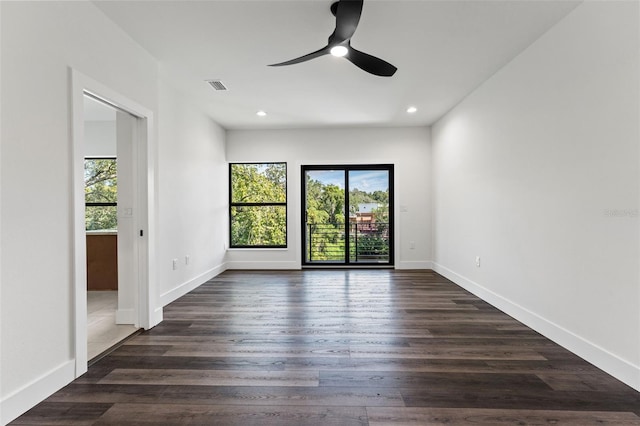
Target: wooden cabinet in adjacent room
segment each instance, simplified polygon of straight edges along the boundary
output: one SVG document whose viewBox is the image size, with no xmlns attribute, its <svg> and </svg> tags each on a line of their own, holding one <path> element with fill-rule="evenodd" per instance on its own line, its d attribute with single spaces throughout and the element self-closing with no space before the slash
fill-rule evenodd
<svg viewBox="0 0 640 426">
<path fill-rule="evenodd" d="M 87 259 L 87 290 L 118 290 L 118 284 L 117 238 L 117 232 L 92 231 L 88 231 L 86 237 Z"/>
</svg>

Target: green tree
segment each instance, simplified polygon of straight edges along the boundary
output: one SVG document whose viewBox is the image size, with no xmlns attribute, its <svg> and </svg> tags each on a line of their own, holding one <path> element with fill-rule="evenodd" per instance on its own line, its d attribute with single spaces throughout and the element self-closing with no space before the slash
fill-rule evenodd
<svg viewBox="0 0 640 426">
<path fill-rule="evenodd" d="M 268 164 L 231 164 L 231 246 L 286 246 L 286 163 L 270 163 Z"/>
<path fill-rule="evenodd" d="M 84 176 L 85 182 L 85 202 L 88 203 L 85 209 L 85 222 L 87 230 L 104 230 L 117 229 L 117 163 L 115 158 L 107 159 L 86 159 Z M 113 205 L 106 205 L 96 206 L 89 203 L 108 203 Z"/>
<path fill-rule="evenodd" d="M 355 188 L 349 191 L 349 200 L 350 204 L 349 208 L 350 214 L 355 215 L 359 209 L 359 205 L 367 203 L 375 203 L 376 201 L 370 194 L 364 191 L 359 190 L 358 188 Z"/>
<path fill-rule="evenodd" d="M 345 193 L 343 189 L 333 184 L 326 185 L 307 176 L 306 190 L 307 196 L 306 214 L 307 234 L 307 260 L 339 260 L 344 258 L 345 244 Z"/>
<path fill-rule="evenodd" d="M 376 202 L 383 204 L 388 204 L 389 202 L 389 193 L 388 189 L 384 191 L 377 190 L 370 194 L 371 198 Z"/>
</svg>

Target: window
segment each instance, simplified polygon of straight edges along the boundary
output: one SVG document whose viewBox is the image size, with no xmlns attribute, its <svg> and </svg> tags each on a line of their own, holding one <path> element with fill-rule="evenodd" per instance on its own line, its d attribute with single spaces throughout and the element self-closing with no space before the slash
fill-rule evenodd
<svg viewBox="0 0 640 426">
<path fill-rule="evenodd" d="M 230 163 L 230 248 L 285 248 L 287 243 L 286 232 L 287 216 L 286 203 L 286 163 Z"/>
<path fill-rule="evenodd" d="M 390 164 L 361 165 L 331 165 L 301 166 L 302 210 L 302 230 L 303 264 L 358 264 L 393 265 L 394 258 L 393 235 L 393 176 L 394 166 Z"/>
<path fill-rule="evenodd" d="M 115 158 L 85 158 L 85 171 L 84 175 L 85 183 L 85 218 L 86 230 L 113 230 L 117 229 L 117 166 Z"/>
</svg>

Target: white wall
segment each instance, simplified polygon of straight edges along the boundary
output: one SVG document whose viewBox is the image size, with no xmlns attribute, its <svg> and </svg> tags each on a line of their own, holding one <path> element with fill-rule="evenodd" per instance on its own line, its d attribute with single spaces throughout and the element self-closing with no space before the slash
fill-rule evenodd
<svg viewBox="0 0 640 426">
<path fill-rule="evenodd" d="M 115 112 L 113 121 L 85 121 L 85 155 L 95 157 L 114 157 L 117 155 L 116 144 L 116 127 Z"/>
<path fill-rule="evenodd" d="M 161 173 L 158 179 L 158 236 L 159 242 L 158 263 L 159 295 L 162 306 L 169 303 L 224 270 L 224 243 L 227 238 L 228 174 L 224 152 L 225 131 L 193 104 L 183 97 L 166 81 L 162 80 L 159 86 L 160 103 L 159 118 L 159 156 L 158 167 Z M 177 259 L 177 269 L 173 269 L 173 259 Z M 188 265 L 184 259 L 189 256 Z"/>
<path fill-rule="evenodd" d="M 227 264 L 229 268 L 263 268 L 274 269 L 300 268 L 301 262 L 301 206 L 300 165 L 345 164 L 394 164 L 396 214 L 396 268 L 429 268 L 431 264 L 431 205 L 430 194 L 422 189 L 430 186 L 431 150 L 429 129 L 422 127 L 408 128 L 301 129 L 297 130 L 267 130 L 261 131 L 243 130 L 229 131 L 227 135 L 227 161 L 232 162 L 287 162 L 288 170 L 288 249 L 230 249 L 227 253 Z M 415 249 L 410 249 L 409 241 L 415 241 Z"/>
<path fill-rule="evenodd" d="M 433 127 L 434 193 L 434 253 L 435 269 L 632 386 L 640 390 L 640 306 L 638 201 L 639 197 L 639 38 L 637 2 L 585 2 L 484 84 Z M 482 256 L 480 269 L 475 266 L 475 256 Z"/>
<path fill-rule="evenodd" d="M 1 27 L 2 81 L 2 161 L 1 165 L 2 181 L 2 273 L 1 330 L 3 343 L 0 363 L 2 371 L 1 392 L 3 421 L 73 377 L 73 310 L 71 178 L 70 86 L 69 67 L 73 67 L 150 108 L 155 108 L 157 67 L 153 59 L 112 24 L 91 4 L 83 2 L 3 2 Z"/>
<path fill-rule="evenodd" d="M 116 114 L 116 109 L 100 102 L 88 96 L 83 96 L 84 118 L 84 148 L 85 156 L 100 157 L 115 157 L 117 154 L 117 137 Z"/>
<path fill-rule="evenodd" d="M 161 283 L 150 283 L 157 295 L 169 293 L 186 280 L 203 277 L 222 261 L 223 250 L 214 248 L 208 240 L 218 237 L 215 230 L 226 230 L 225 222 L 216 210 L 221 198 L 206 191 L 214 187 L 226 187 L 225 183 L 202 183 L 209 179 L 220 179 L 220 163 L 224 161 L 223 144 L 224 132 L 160 84 L 158 62 L 133 41 L 89 2 L 1 2 L 1 164 L 1 273 L 0 332 L 2 339 L 0 358 L 0 421 L 4 423 L 20 414 L 74 378 L 74 324 L 71 154 L 70 67 L 153 112 L 159 133 L 151 138 L 158 143 L 159 161 L 156 186 L 163 216 L 156 222 L 158 263 L 165 266 L 167 257 L 192 254 L 193 262 L 188 273 L 162 278 Z M 198 237 L 193 245 L 185 240 Z M 200 191 L 198 199 L 190 188 Z M 205 146 L 207 137 L 211 139 L 209 147 Z M 198 230 L 193 223 L 204 224 Z M 155 275 L 162 277 L 164 269 Z M 210 166 L 214 172 L 204 171 Z"/>
</svg>

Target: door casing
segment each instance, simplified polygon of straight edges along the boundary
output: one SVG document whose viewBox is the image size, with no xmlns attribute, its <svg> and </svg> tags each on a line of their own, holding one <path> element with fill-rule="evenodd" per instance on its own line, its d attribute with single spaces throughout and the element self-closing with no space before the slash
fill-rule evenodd
<svg viewBox="0 0 640 426">
<path fill-rule="evenodd" d="M 148 329 L 162 321 L 162 308 L 156 308 L 155 291 L 155 237 L 154 233 L 155 203 L 154 191 L 155 157 L 153 138 L 153 112 L 114 90 L 70 67 L 72 128 L 72 178 L 73 254 L 74 336 L 75 374 L 77 378 L 87 371 L 87 330 L 86 249 L 84 179 L 84 95 L 88 94 L 136 117 L 134 133 L 134 164 L 135 188 L 134 193 L 135 229 L 140 231 L 140 236 L 134 241 L 134 274 L 137 279 L 135 326 Z"/>
</svg>

